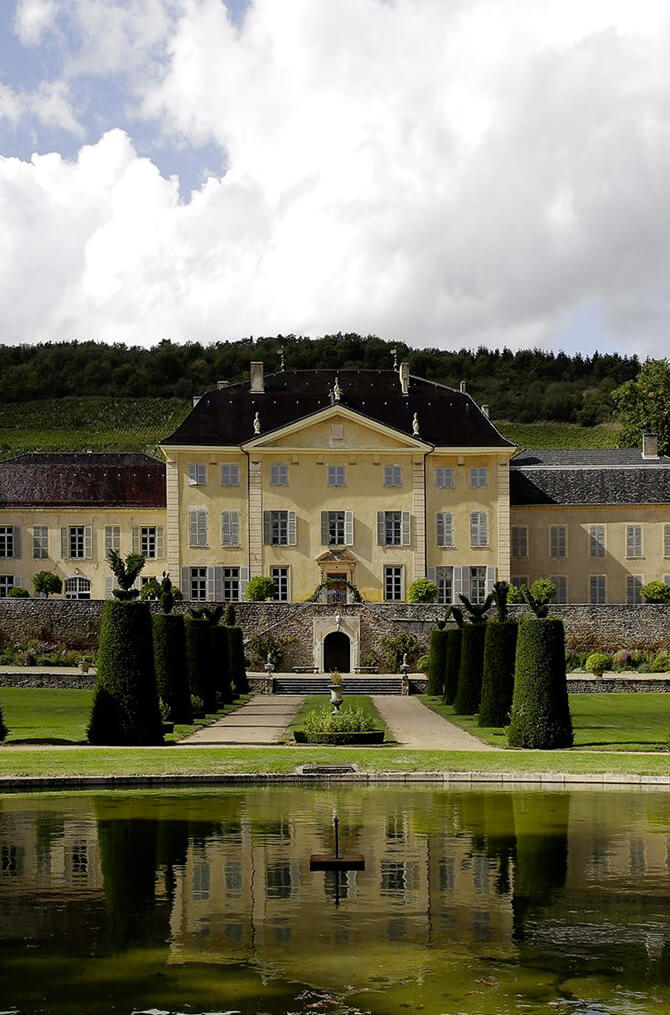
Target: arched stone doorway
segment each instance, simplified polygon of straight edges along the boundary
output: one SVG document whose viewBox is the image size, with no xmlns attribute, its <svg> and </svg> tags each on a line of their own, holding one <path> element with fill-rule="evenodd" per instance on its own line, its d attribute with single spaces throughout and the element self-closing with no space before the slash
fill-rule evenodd
<svg viewBox="0 0 670 1015">
<path fill-rule="evenodd" d="M 351 670 L 351 645 L 349 637 L 341 631 L 330 632 L 325 638 L 323 646 L 324 658 L 324 672 L 330 672 L 337 671 L 341 673 L 349 673 Z"/>
</svg>

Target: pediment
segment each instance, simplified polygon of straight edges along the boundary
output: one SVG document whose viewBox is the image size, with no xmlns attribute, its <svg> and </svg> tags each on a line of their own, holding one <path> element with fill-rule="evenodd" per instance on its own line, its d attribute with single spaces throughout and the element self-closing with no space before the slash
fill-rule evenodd
<svg viewBox="0 0 670 1015">
<path fill-rule="evenodd" d="M 265 435 L 261 434 L 243 446 L 246 450 L 260 449 L 352 451 L 373 450 L 383 451 L 414 450 L 430 450 L 432 446 L 417 437 L 386 426 L 343 406 L 330 406 L 318 412 Z M 262 430 L 262 411 L 258 416 Z"/>
</svg>

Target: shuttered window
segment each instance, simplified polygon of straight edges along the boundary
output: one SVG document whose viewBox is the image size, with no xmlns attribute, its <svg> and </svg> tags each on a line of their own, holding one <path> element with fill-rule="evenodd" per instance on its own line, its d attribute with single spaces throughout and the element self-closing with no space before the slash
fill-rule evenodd
<svg viewBox="0 0 670 1015">
<path fill-rule="evenodd" d="M 567 578 L 564 576 L 551 576 L 550 579 L 556 587 L 556 597 L 555 602 L 559 604 L 567 603 Z"/>
<path fill-rule="evenodd" d="M 328 486 L 344 486 L 346 483 L 346 467 L 343 465 L 327 465 L 327 482 Z"/>
<path fill-rule="evenodd" d="M 640 591 L 644 584 L 642 576 L 632 575 L 628 575 L 626 578 L 626 598 L 628 604 L 640 604 L 642 601 Z"/>
<path fill-rule="evenodd" d="M 472 467 L 470 470 L 470 488 L 484 488 L 488 487 L 488 467 Z"/>
<path fill-rule="evenodd" d="M 626 528 L 626 558 L 638 558 L 643 556 L 642 541 L 642 525 L 628 525 Z"/>
<path fill-rule="evenodd" d="M 486 547 L 488 544 L 488 520 L 486 512 L 472 512 L 470 515 L 470 543 L 471 547 Z"/>
<path fill-rule="evenodd" d="M 487 594 L 487 568 L 483 566 L 469 567 L 470 593 L 470 598 L 473 603 L 480 604 L 484 602 Z"/>
<path fill-rule="evenodd" d="M 276 463 L 271 464 L 271 486 L 288 486 L 288 466 L 284 464 Z"/>
<path fill-rule="evenodd" d="M 454 602 L 454 566 L 436 566 L 427 568 L 427 577 L 437 585 L 438 589 L 438 602 L 444 605 L 448 605 Z"/>
<path fill-rule="evenodd" d="M 605 553 L 605 525 L 589 525 L 589 557 L 604 557 Z"/>
<path fill-rule="evenodd" d="M 105 527 L 104 537 L 105 535 L 105 555 L 111 550 L 118 552 L 120 552 L 120 526 L 115 526 L 109 525 Z"/>
<path fill-rule="evenodd" d="M 411 545 L 411 516 L 409 512 L 390 511 L 378 511 L 377 516 L 377 539 L 378 545 L 386 546 Z"/>
<path fill-rule="evenodd" d="M 239 511 L 226 510 L 221 513 L 221 542 L 223 546 L 239 546 Z"/>
<path fill-rule="evenodd" d="M 565 526 L 561 525 L 550 526 L 550 557 L 556 559 L 565 558 L 567 554 L 567 531 Z"/>
<path fill-rule="evenodd" d="M 207 468 L 206 464 L 198 463 L 190 463 L 188 467 L 188 484 L 194 486 L 202 486 L 207 485 Z"/>
<path fill-rule="evenodd" d="M 221 465 L 221 486 L 239 486 L 240 476 L 239 464 L 231 463 L 225 463 Z"/>
<path fill-rule="evenodd" d="M 436 467 L 435 474 L 436 487 L 440 489 L 449 489 L 454 488 L 454 472 L 453 468 L 447 467 Z"/>
<path fill-rule="evenodd" d="M 589 579 L 589 600 L 591 604 L 597 605 L 606 603 L 606 575 L 591 575 Z"/>
<path fill-rule="evenodd" d="M 10 559 L 20 556 L 19 539 L 17 538 L 19 531 L 18 527 L 12 526 L 0 526 L 0 558 Z"/>
<path fill-rule="evenodd" d="M 402 467 L 399 465 L 384 465 L 384 485 L 388 487 L 401 487 L 403 484 L 403 476 Z"/>
<path fill-rule="evenodd" d="M 453 516 L 451 512 L 438 512 L 436 518 L 437 547 L 454 547 L 453 524 Z"/>
<path fill-rule="evenodd" d="M 518 559 L 526 559 L 528 556 L 528 529 L 524 526 L 512 526 L 511 531 L 511 535 L 512 557 Z"/>
<path fill-rule="evenodd" d="M 297 520 L 295 511 L 280 510 L 282 511 L 263 511 L 264 545 L 297 545 Z"/>
<path fill-rule="evenodd" d="M 48 559 L 48 526 L 33 526 L 33 558 L 38 559 Z"/>
<path fill-rule="evenodd" d="M 203 547 L 207 546 L 207 510 L 203 508 L 193 508 L 189 510 L 189 545 L 193 547 Z"/>
</svg>

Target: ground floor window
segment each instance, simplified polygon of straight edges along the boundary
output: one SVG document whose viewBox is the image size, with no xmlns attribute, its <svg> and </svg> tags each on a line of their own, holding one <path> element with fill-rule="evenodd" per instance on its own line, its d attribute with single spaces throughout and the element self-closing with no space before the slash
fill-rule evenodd
<svg viewBox="0 0 670 1015">
<path fill-rule="evenodd" d="M 289 597 L 289 569 L 286 565 L 279 567 L 273 567 L 271 570 L 271 577 L 273 581 L 274 588 L 273 599 L 276 601 L 288 601 Z"/>
<path fill-rule="evenodd" d="M 556 585 L 556 595 L 555 602 L 559 604 L 567 603 L 567 578 L 564 576 L 552 576 L 550 580 Z"/>
<path fill-rule="evenodd" d="M 403 570 L 402 566 L 389 566 L 384 568 L 384 597 L 386 601 L 395 601 L 402 600 Z"/>
<path fill-rule="evenodd" d="M 470 598 L 473 603 L 480 604 L 484 602 L 486 598 L 486 566 L 470 567 Z"/>
<path fill-rule="evenodd" d="M 638 604 L 642 602 L 640 591 L 644 584 L 642 576 L 630 575 L 626 577 L 626 600 L 628 604 Z"/>
<path fill-rule="evenodd" d="M 10 589 L 14 587 L 14 576 L 6 575 L 0 575 L 0 597 L 2 598 L 6 597 Z"/>
<path fill-rule="evenodd" d="M 190 600 L 206 600 L 207 594 L 206 567 L 192 567 L 190 570 Z"/>
<path fill-rule="evenodd" d="M 604 604 L 606 601 L 606 575 L 591 575 L 589 579 L 589 602 L 595 605 Z"/>
<path fill-rule="evenodd" d="M 81 577 L 74 577 L 65 580 L 65 598 L 68 600 L 88 600 L 91 598 L 90 587 L 90 582 L 87 578 Z"/>
<path fill-rule="evenodd" d="M 240 582 L 239 567 L 222 567 L 222 587 L 223 599 L 225 602 L 238 601 L 240 597 Z"/>
<path fill-rule="evenodd" d="M 436 582 L 439 591 L 438 602 L 442 604 L 453 604 L 453 566 L 438 566 L 436 569 Z"/>
</svg>

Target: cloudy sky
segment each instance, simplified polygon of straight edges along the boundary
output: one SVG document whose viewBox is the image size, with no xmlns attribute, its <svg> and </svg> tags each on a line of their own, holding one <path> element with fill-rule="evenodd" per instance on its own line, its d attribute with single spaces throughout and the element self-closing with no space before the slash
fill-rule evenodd
<svg viewBox="0 0 670 1015">
<path fill-rule="evenodd" d="M 206 340 L 291 332 L 314 335 L 341 330 L 405 340 L 414 345 L 543 347 L 666 355 L 670 333 L 670 5 L 664 0 L 224 0 L 0 0 L 0 342 L 94 337 L 149 345 L 163 337 Z"/>
</svg>

